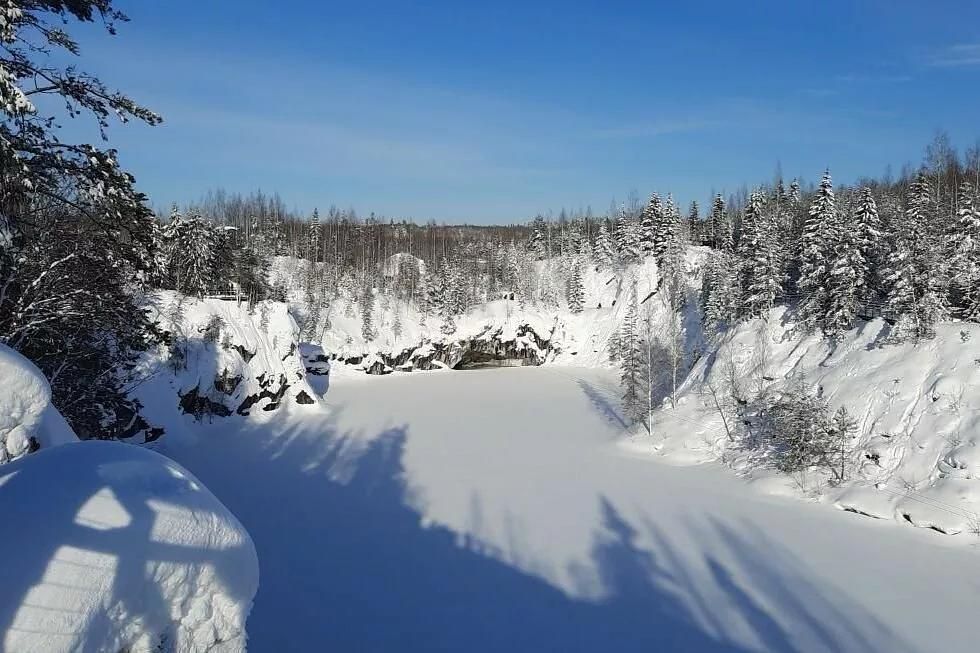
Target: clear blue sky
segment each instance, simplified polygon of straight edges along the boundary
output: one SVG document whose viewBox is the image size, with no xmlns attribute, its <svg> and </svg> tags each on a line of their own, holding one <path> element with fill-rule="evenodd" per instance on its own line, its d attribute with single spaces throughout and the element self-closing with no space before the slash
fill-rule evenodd
<svg viewBox="0 0 980 653">
<path fill-rule="evenodd" d="M 118 126 L 111 130 L 112 143 L 156 207 L 197 199 L 208 189 L 279 191 L 289 205 L 303 211 L 335 204 L 397 217 L 485 222 L 524 220 L 538 212 L 591 205 L 598 213 L 629 192 L 671 191 L 684 202 L 772 178 L 778 161 L 786 177 L 816 178 L 826 165 L 842 182 L 916 160 L 937 129 L 945 129 L 961 149 L 980 138 L 980 2 L 895 0 L 612 2 L 314 1 L 116 0 L 132 19 L 114 38 L 83 29 L 83 66 L 162 113 L 166 122 L 159 127 Z"/>
</svg>

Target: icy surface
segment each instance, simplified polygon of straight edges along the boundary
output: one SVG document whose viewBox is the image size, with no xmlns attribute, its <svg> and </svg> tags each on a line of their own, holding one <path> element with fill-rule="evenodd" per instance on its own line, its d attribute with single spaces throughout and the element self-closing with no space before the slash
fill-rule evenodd
<svg viewBox="0 0 980 653">
<path fill-rule="evenodd" d="M 244 625 L 258 582 L 258 565 L 251 539 L 236 519 L 202 484 L 178 464 L 154 452 L 131 445 L 90 440 L 48 449 L 0 467 L 0 511 L 3 527 L 0 548 L 0 648 L 8 652 L 111 651 L 242 651 L 245 645 Z"/>
<path fill-rule="evenodd" d="M 32 438 L 39 449 L 78 440 L 59 412 L 52 406 L 50 386 L 41 372 L 28 360 L 17 352 L 0 343 L 0 463 L 21 457 L 32 448 Z"/>
<path fill-rule="evenodd" d="M 253 650 L 424 651 L 937 651 L 974 640 L 980 558 L 975 548 L 956 545 L 951 538 L 792 499 L 765 495 L 717 464 L 681 468 L 619 446 L 624 432 L 614 380 L 603 371 L 542 367 L 333 379 L 326 397 L 330 414 L 278 412 L 265 423 L 233 422 L 197 427 L 208 432 L 195 446 L 164 440 L 165 448 L 218 494 L 251 532 L 263 564 L 263 581 L 248 625 Z"/>
</svg>

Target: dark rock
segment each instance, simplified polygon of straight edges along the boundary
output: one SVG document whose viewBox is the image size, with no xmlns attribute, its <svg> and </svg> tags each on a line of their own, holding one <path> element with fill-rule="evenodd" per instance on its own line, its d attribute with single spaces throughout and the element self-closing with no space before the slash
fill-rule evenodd
<svg viewBox="0 0 980 653">
<path fill-rule="evenodd" d="M 239 353 L 243 360 L 247 363 L 255 356 L 255 352 L 249 352 L 244 346 L 240 345 L 233 345 L 231 348 Z"/>
<path fill-rule="evenodd" d="M 224 369 L 220 375 L 215 378 L 214 383 L 215 389 L 224 394 L 228 395 L 232 395 L 242 380 L 243 376 L 234 376 L 229 373 L 227 369 Z"/>
<path fill-rule="evenodd" d="M 214 401 L 205 395 L 199 394 L 199 388 L 197 387 L 180 396 L 180 406 L 185 413 L 193 415 L 196 419 L 200 419 L 203 415 L 209 415 L 228 416 L 232 414 L 230 409 L 218 402 Z"/>
<path fill-rule="evenodd" d="M 296 403 L 303 405 L 308 405 L 316 403 L 305 391 L 306 390 L 301 390 L 296 397 Z"/>
</svg>

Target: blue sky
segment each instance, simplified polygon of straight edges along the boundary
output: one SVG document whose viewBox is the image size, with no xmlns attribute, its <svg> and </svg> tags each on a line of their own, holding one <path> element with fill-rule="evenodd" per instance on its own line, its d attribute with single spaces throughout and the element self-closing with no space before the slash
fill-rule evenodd
<svg viewBox="0 0 980 653">
<path fill-rule="evenodd" d="M 82 30 L 83 66 L 165 116 L 162 127 L 120 126 L 110 130 L 111 142 L 156 207 L 196 200 L 208 189 L 279 191 L 289 206 L 305 211 L 334 205 L 419 220 L 494 222 L 524 221 L 538 212 L 590 206 L 599 213 L 632 190 L 672 192 L 683 202 L 772 178 L 778 162 L 786 177 L 817 178 L 826 165 L 842 182 L 918 159 L 937 129 L 945 129 L 960 148 L 973 144 L 980 135 L 980 3 L 942 0 L 927 3 L 902 0 L 698 2 L 383 2 L 116 0 L 132 20 L 110 38 L 91 28 Z"/>
</svg>

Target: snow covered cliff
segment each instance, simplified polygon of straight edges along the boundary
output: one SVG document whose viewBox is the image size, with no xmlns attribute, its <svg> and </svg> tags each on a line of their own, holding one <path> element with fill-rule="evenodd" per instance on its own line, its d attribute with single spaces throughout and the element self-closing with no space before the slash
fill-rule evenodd
<svg viewBox="0 0 980 653">
<path fill-rule="evenodd" d="M 164 344 L 146 353 L 137 374 L 143 380 L 134 387 L 133 394 L 143 406 L 141 414 L 150 425 L 167 434 L 181 433 L 186 420 L 259 417 L 289 405 L 297 410 L 316 410 L 320 408 L 318 395 L 309 385 L 300 351 L 297 327 L 285 304 L 266 301 L 252 308 L 234 301 L 190 298 L 171 292 L 161 292 L 150 299 L 153 318 L 164 334 Z"/>
</svg>

